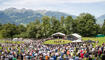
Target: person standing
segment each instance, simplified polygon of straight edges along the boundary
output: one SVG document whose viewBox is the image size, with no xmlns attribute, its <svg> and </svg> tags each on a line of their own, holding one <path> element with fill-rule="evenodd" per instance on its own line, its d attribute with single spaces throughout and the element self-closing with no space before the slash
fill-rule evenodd
<svg viewBox="0 0 105 60">
<path fill-rule="evenodd" d="M 23 54 L 21 52 L 20 57 L 21 55 L 21 60 L 23 60 Z"/>
<path fill-rule="evenodd" d="M 105 60 L 105 50 L 102 56 L 102 60 Z"/>
</svg>

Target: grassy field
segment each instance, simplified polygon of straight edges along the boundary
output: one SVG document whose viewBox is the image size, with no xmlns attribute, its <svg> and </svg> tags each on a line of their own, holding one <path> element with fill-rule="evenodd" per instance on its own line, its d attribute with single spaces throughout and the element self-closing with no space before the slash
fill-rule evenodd
<svg viewBox="0 0 105 60">
<path fill-rule="evenodd" d="M 88 40 L 99 41 L 98 45 L 100 45 L 104 42 L 105 44 L 105 37 L 83 37 L 82 40 L 86 41 L 84 40 Z"/>
<path fill-rule="evenodd" d="M 55 40 L 49 40 L 44 42 L 44 44 L 66 44 L 72 42 L 68 40 L 57 39 Z"/>
<path fill-rule="evenodd" d="M 3 38 L 1 34 L 1 31 L 0 33 L 0 39 L 2 39 Z"/>
<path fill-rule="evenodd" d="M 56 39 L 56 41 L 54 40 L 49 40 L 44 42 L 44 44 L 66 44 L 72 42 L 68 40 Z M 105 44 L 105 37 L 82 37 L 83 42 L 84 41 L 86 40 L 90 40 L 97 41 L 98 40 L 99 41 L 98 45 L 100 45 L 104 42 Z M 14 43 L 15 45 L 15 43 L 19 44 L 24 42 L 18 41 L 19 42 L 11 41 L 7 41 L 9 40 L 5 41 L 1 39 L 0 38 L 0 43 Z M 1 38 L 2 38 L 2 37 L 1 36 Z"/>
<path fill-rule="evenodd" d="M 25 42 L 21 41 L 12 41 L 6 40 L 6 41 L 1 39 L 0 42 L 2 44 L 3 43 L 7 44 L 5 43 L 16 44 L 21 44 Z M 7 49 L 7 51 L 9 51 L 8 48 L 10 47 L 3 47 Z M 15 49 L 17 47 L 15 46 L 13 47 L 11 47 Z M 18 48 L 18 49 L 20 53 L 20 48 Z M 1 45 L 0 47 L 0 49 L 2 49 Z M 0 52 L 0 54 L 1 54 L 1 53 Z"/>
<path fill-rule="evenodd" d="M 49 40 L 44 42 L 44 44 L 66 44 L 72 42 L 68 40 L 57 39 L 55 40 Z M 103 41 L 105 44 L 105 37 L 83 37 L 82 40 L 84 41 L 88 40 L 99 41 L 98 45 L 102 45 Z"/>
<path fill-rule="evenodd" d="M 3 40 L 0 40 L 0 43 L 7 43 L 18 44 L 25 43 L 21 41 L 13 41 L 5 40 L 7 41 Z"/>
</svg>

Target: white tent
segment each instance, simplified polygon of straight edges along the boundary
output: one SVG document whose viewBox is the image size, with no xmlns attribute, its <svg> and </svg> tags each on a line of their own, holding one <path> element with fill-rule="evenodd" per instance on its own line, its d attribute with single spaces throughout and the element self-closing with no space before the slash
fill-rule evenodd
<svg viewBox="0 0 105 60">
<path fill-rule="evenodd" d="M 75 33 L 74 34 L 70 34 L 78 38 L 82 38 L 81 37 L 79 34 Z"/>
<path fill-rule="evenodd" d="M 65 34 L 61 33 L 62 32 L 58 32 L 53 34 L 52 35 L 53 38 L 57 38 L 61 39 L 65 37 Z"/>
<path fill-rule="evenodd" d="M 52 35 L 52 36 L 56 35 L 60 35 L 64 36 L 66 35 L 60 32 L 58 32 L 53 34 Z"/>
<path fill-rule="evenodd" d="M 13 38 L 13 41 L 22 41 L 24 39 L 22 38 Z"/>
<path fill-rule="evenodd" d="M 13 38 L 13 41 L 18 41 L 18 38 Z"/>
<path fill-rule="evenodd" d="M 82 42 L 82 41 L 78 39 L 79 40 L 75 40 L 71 42 Z"/>
<path fill-rule="evenodd" d="M 77 37 L 78 39 L 71 42 L 83 42 L 81 40 L 82 36 L 78 35 L 80 34 L 75 33 L 70 35 Z"/>
</svg>

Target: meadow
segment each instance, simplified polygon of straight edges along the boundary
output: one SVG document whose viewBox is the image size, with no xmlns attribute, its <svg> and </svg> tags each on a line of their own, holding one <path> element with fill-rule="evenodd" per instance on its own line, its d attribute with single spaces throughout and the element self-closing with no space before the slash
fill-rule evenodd
<svg viewBox="0 0 105 60">
<path fill-rule="evenodd" d="M 49 40 L 44 42 L 44 44 L 64 44 L 71 43 L 71 41 L 69 40 L 57 39 L 53 40 Z"/>
<path fill-rule="evenodd" d="M 89 40 L 95 41 L 99 41 L 98 45 L 102 45 L 100 44 L 105 43 L 105 37 L 82 37 L 83 42 L 84 41 Z M 57 40 L 49 40 L 44 42 L 44 44 L 64 44 L 71 43 L 71 41 L 67 40 L 59 39 L 55 39 Z M 23 43 L 25 42 L 17 41 L 13 41 L 5 40 L 7 41 L 0 39 L 0 43 L 7 43 L 18 44 Z"/>
<path fill-rule="evenodd" d="M 7 43 L 16 44 L 20 44 L 25 42 L 22 41 L 14 41 L 4 40 L 0 40 L 0 43 Z"/>
<path fill-rule="evenodd" d="M 99 41 L 98 45 L 102 45 L 102 43 L 105 43 L 105 37 L 83 37 L 82 39 L 83 41 L 90 40 L 95 41 Z"/>
<path fill-rule="evenodd" d="M 89 40 L 95 41 L 99 41 L 98 45 L 103 45 L 101 44 L 105 43 L 105 37 L 82 37 L 83 42 L 84 41 Z M 64 44 L 71 43 L 71 41 L 67 40 L 59 39 L 55 39 L 57 40 L 49 40 L 44 42 L 44 44 Z M 94 43 L 94 45 L 95 45 L 95 44 Z"/>
</svg>

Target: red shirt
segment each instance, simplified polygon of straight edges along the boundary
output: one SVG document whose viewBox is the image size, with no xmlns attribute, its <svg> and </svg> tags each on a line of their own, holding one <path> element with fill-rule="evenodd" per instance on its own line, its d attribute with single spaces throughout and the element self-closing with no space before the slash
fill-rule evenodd
<svg viewBox="0 0 105 60">
<path fill-rule="evenodd" d="M 82 53 L 80 55 L 82 59 L 84 56 L 84 54 Z"/>
</svg>

